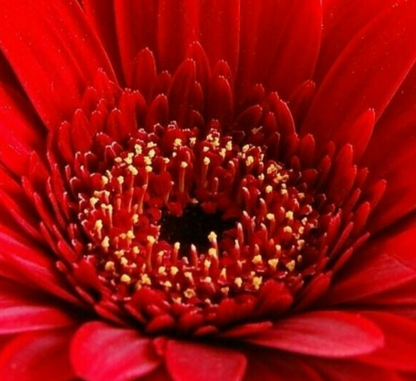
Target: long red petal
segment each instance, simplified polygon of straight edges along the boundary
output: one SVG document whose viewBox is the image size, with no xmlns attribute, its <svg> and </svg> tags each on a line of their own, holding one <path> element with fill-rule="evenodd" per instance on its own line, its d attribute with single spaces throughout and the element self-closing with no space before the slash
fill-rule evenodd
<svg viewBox="0 0 416 381">
<path fill-rule="evenodd" d="M 302 133 L 313 133 L 318 146 L 322 147 L 328 140 L 332 139 L 335 131 L 346 128 L 364 112 L 370 108 L 374 108 L 377 120 L 401 84 L 414 63 L 416 58 L 416 43 L 412 43 L 416 34 L 416 25 L 413 21 L 413 16 L 416 11 L 416 2 L 407 2 L 381 14 L 360 33 L 355 37 L 339 57 L 324 80 L 317 94 L 302 128 Z M 379 91 L 381 82 L 383 86 L 383 91 Z M 343 145 L 349 141 L 337 142 Z"/>
<path fill-rule="evenodd" d="M 92 81 L 98 68 L 103 68 L 110 77 L 114 78 L 113 71 L 105 53 L 95 34 L 88 24 L 77 1 L 56 0 L 52 2 L 45 0 L 35 1 L 23 0 L 16 3 L 6 1 L 0 2 L 0 47 L 12 66 L 29 97 L 43 120 L 48 127 L 56 127 L 64 120 L 70 117 L 73 112 L 80 104 L 80 95 L 88 84 Z"/>
<path fill-rule="evenodd" d="M 288 318 L 280 321 L 271 330 L 266 333 L 250 339 L 248 341 L 258 345 L 275 348 L 308 355 L 324 357 L 337 358 L 349 357 L 369 353 L 381 347 L 384 343 L 384 339 L 381 331 L 372 323 L 366 319 L 354 314 L 332 311 L 321 311 L 319 312 L 313 312 Z"/>
</svg>

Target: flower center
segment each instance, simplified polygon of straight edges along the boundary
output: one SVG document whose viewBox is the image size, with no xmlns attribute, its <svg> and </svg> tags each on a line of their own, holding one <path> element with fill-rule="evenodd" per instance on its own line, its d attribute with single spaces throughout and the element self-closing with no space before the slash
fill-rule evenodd
<svg viewBox="0 0 416 381">
<path fill-rule="evenodd" d="M 78 196 L 80 225 L 88 238 L 88 257 L 93 259 L 102 280 L 115 291 L 119 299 L 126 299 L 142 288 L 152 288 L 164 293 L 170 302 L 188 305 L 207 306 L 219 304 L 225 297 L 257 293 L 268 280 L 283 282 L 294 291 L 304 276 L 310 272 L 317 260 L 317 242 L 318 214 L 314 208 L 315 200 L 308 192 L 299 172 L 285 168 L 273 159 L 267 149 L 250 144 L 237 145 L 230 136 L 212 128 L 204 137 L 198 131 L 182 130 L 173 124 L 166 128 L 156 129 L 152 135 L 139 130 L 136 136 L 130 136 L 124 146 L 119 143 L 105 141 L 102 136 L 97 138 L 97 155 L 91 168 L 90 183 Z"/>
</svg>

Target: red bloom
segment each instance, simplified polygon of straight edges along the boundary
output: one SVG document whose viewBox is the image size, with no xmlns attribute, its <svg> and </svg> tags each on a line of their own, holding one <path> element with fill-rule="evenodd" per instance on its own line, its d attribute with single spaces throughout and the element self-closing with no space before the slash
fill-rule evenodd
<svg viewBox="0 0 416 381">
<path fill-rule="evenodd" d="M 2 380 L 72 380 L 79 377 L 88 381 L 168 380 L 180 381 L 295 380 L 414 380 L 416 376 L 416 337 L 415 176 L 416 2 L 408 1 L 345 2 L 341 0 L 309 1 L 264 0 L 174 1 L 91 0 L 19 1 L 0 1 L 1 84 L 0 89 L 0 280 L 0 374 Z"/>
</svg>

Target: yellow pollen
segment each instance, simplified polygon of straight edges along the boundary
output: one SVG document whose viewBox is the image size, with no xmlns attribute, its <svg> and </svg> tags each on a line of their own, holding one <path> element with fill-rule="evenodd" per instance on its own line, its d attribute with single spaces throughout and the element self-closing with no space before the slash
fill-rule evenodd
<svg viewBox="0 0 416 381">
<path fill-rule="evenodd" d="M 152 149 L 148 152 L 148 156 L 151 158 L 154 158 L 156 154 L 156 151 L 153 149 Z"/>
<path fill-rule="evenodd" d="M 208 236 L 209 241 L 212 242 L 216 240 L 217 238 L 217 234 L 214 232 L 212 230 Z"/>
<path fill-rule="evenodd" d="M 108 177 L 104 176 L 102 176 L 101 180 L 102 178 L 102 183 L 103 185 L 107 185 L 109 182 L 109 181 Z"/>
<path fill-rule="evenodd" d="M 176 138 L 174 141 L 174 143 L 173 143 L 175 147 L 178 147 L 182 145 L 182 140 L 180 138 Z"/>
<path fill-rule="evenodd" d="M 252 260 L 252 261 L 254 264 L 258 264 L 262 263 L 262 257 L 259 253 L 258 255 L 254 256 Z"/>
<path fill-rule="evenodd" d="M 152 166 L 146 166 L 145 168 L 146 172 L 150 173 L 150 171 L 151 173 L 153 169 Z"/>
<path fill-rule="evenodd" d="M 109 261 L 107 262 L 106 262 L 105 266 L 105 270 L 108 271 L 114 271 L 115 269 L 115 265 L 113 261 Z"/>
<path fill-rule="evenodd" d="M 113 252 L 115 253 L 114 254 L 119 258 L 123 257 L 124 255 L 124 250 L 117 250 Z"/>
<path fill-rule="evenodd" d="M 136 154 L 138 155 L 142 154 L 142 148 L 139 144 L 135 144 L 134 147 Z"/>
<path fill-rule="evenodd" d="M 271 193 L 273 191 L 273 187 L 271 185 L 267 185 L 269 186 L 266 186 L 265 191 L 267 194 Z"/>
<path fill-rule="evenodd" d="M 174 245 L 174 248 L 175 250 L 179 250 L 181 245 L 180 246 L 180 242 L 176 242 Z"/>
<path fill-rule="evenodd" d="M 164 266 L 160 266 L 158 270 L 158 273 L 161 275 L 167 275 L 166 271 L 166 267 Z"/>
<path fill-rule="evenodd" d="M 120 164 L 122 161 L 123 160 L 119 157 L 116 157 L 114 160 L 115 163 Z"/>
<path fill-rule="evenodd" d="M 188 289 L 184 291 L 184 296 L 189 299 L 193 297 L 195 297 L 196 294 L 194 290 L 193 289 L 189 289 L 188 287 Z"/>
<path fill-rule="evenodd" d="M 132 217 L 132 221 L 135 225 L 136 224 L 139 222 L 139 216 L 138 214 L 134 214 Z"/>
<path fill-rule="evenodd" d="M 154 236 L 149 235 L 148 237 L 147 235 L 147 240 L 152 246 L 156 241 L 156 240 Z"/>
<path fill-rule="evenodd" d="M 120 264 L 124 266 L 125 266 L 129 263 L 128 262 L 127 258 L 123 257 L 120 259 Z"/>
<path fill-rule="evenodd" d="M 207 270 L 208 269 L 211 267 L 211 260 L 210 262 L 207 258 L 204 262 L 204 266 Z"/>
<path fill-rule="evenodd" d="M 210 159 L 208 157 L 204 157 L 203 161 L 205 165 L 209 165 L 210 163 Z"/>
<path fill-rule="evenodd" d="M 196 143 L 196 138 L 194 137 L 190 138 L 189 139 L 189 143 L 192 148 Z"/>
<path fill-rule="evenodd" d="M 267 219 L 270 220 L 270 221 L 275 219 L 275 215 L 272 213 L 268 213 L 266 216 Z"/>
<path fill-rule="evenodd" d="M 142 274 L 141 277 L 141 283 L 145 285 L 150 285 L 152 284 L 151 280 L 147 274 Z"/>
<path fill-rule="evenodd" d="M 210 248 L 208 251 L 208 255 L 211 257 L 217 257 L 217 250 L 214 248 Z"/>
<path fill-rule="evenodd" d="M 291 234 L 293 231 L 291 227 L 289 226 L 285 226 L 283 229 L 284 232 L 287 233 Z"/>
<path fill-rule="evenodd" d="M 233 147 L 231 140 L 230 142 L 229 140 L 226 144 L 225 148 L 227 149 L 225 150 L 231 151 Z"/>
<path fill-rule="evenodd" d="M 285 265 L 287 269 L 291 272 L 295 269 L 296 262 L 294 261 L 296 260 L 292 260 L 289 262 L 285 264 L 287 265 Z"/>
<path fill-rule="evenodd" d="M 124 283 L 129 284 L 131 281 L 131 277 L 129 276 L 130 275 L 124 274 L 120 277 L 120 281 Z"/>
<path fill-rule="evenodd" d="M 187 168 L 188 167 L 188 163 L 183 161 L 182 161 L 180 166 L 182 167 L 180 168 Z"/>
<path fill-rule="evenodd" d="M 279 262 L 279 259 L 275 258 L 276 259 L 272 259 L 268 260 L 268 264 L 274 269 L 276 269 L 277 266 Z"/>
<path fill-rule="evenodd" d="M 99 231 L 103 228 L 103 224 L 102 220 L 96 220 L 94 227 L 95 230 Z"/>
<path fill-rule="evenodd" d="M 287 219 L 293 220 L 294 216 L 294 213 L 291 211 L 286 212 L 286 215 L 285 215 Z"/>
<path fill-rule="evenodd" d="M 170 269 L 170 271 L 171 275 L 175 276 L 179 271 L 179 270 L 176 266 L 172 266 Z"/>
<path fill-rule="evenodd" d="M 139 255 L 140 250 L 138 246 L 134 246 L 132 249 L 133 254 L 137 255 L 138 253 Z"/>
<path fill-rule="evenodd" d="M 247 144 L 242 147 L 242 152 L 245 153 L 250 149 L 250 146 Z"/>
<path fill-rule="evenodd" d="M 204 278 L 203 281 L 203 282 L 207 283 L 211 283 L 212 282 L 212 278 L 208 276 Z"/>
<path fill-rule="evenodd" d="M 220 277 L 224 279 L 228 278 L 227 277 L 227 272 L 226 268 L 223 268 L 220 273 Z"/>
<path fill-rule="evenodd" d="M 236 278 L 235 278 L 234 282 L 239 288 L 241 287 L 243 282 L 242 278 L 238 277 Z"/>
<path fill-rule="evenodd" d="M 120 185 L 124 183 L 124 177 L 123 176 L 119 176 L 118 175 L 117 180 Z"/>
<path fill-rule="evenodd" d="M 95 197 L 91 197 L 90 199 L 90 203 L 92 207 L 96 207 L 95 206 L 99 201 L 99 199 Z"/>
<path fill-rule="evenodd" d="M 172 283 L 169 281 L 164 281 L 166 282 L 162 283 L 162 285 L 168 288 L 171 288 L 172 287 Z"/>
<path fill-rule="evenodd" d="M 129 230 L 127 233 L 127 238 L 132 239 L 136 238 L 135 237 L 135 236 L 132 230 Z"/>
<path fill-rule="evenodd" d="M 255 276 L 252 281 L 252 283 L 255 289 L 257 290 L 259 289 L 261 284 L 262 284 L 262 279 L 263 281 L 262 277 L 259 277 Z"/>
<path fill-rule="evenodd" d="M 110 239 L 107 235 L 106 238 L 105 236 L 101 243 L 101 245 L 104 249 L 108 249 L 110 245 Z"/>
<path fill-rule="evenodd" d="M 128 169 L 135 177 L 138 173 L 138 170 L 132 165 L 130 165 L 129 164 Z"/>
<path fill-rule="evenodd" d="M 277 244 L 276 246 L 275 244 L 275 248 L 277 252 L 280 252 L 282 248 L 281 245 Z"/>
<path fill-rule="evenodd" d="M 152 161 L 149 157 L 145 156 L 144 159 L 144 163 L 147 165 L 151 165 L 152 163 Z"/>
<path fill-rule="evenodd" d="M 182 298 L 180 297 L 173 297 L 172 299 L 174 303 L 180 304 L 182 302 Z"/>
<path fill-rule="evenodd" d="M 253 164 L 254 162 L 254 158 L 251 156 L 249 156 L 246 160 L 246 165 L 249 166 Z"/>
<path fill-rule="evenodd" d="M 225 295 L 228 295 L 229 291 L 229 287 L 223 287 L 219 290 Z"/>
<path fill-rule="evenodd" d="M 193 276 L 191 272 L 185 272 L 184 275 L 186 278 L 192 281 L 193 281 Z"/>
</svg>

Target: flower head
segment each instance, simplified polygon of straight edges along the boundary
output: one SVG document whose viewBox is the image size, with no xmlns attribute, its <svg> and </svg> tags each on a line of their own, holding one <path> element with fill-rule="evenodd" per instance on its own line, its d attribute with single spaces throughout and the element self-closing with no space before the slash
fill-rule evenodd
<svg viewBox="0 0 416 381">
<path fill-rule="evenodd" d="M 36 1 L 24 0 L 18 7 L 8 0 L 0 3 L 0 47 L 3 53 L 0 93 L 0 128 L 5 138 L 0 143 L 0 276 L 1 290 L 0 333 L 5 336 L 0 353 L 0 374 L 4 379 L 39 380 L 47 375 L 56 381 L 80 377 L 89 381 L 152 379 L 175 380 L 331 380 L 371 378 L 410 380 L 416 375 L 413 338 L 416 334 L 415 310 L 416 264 L 411 251 L 414 233 L 414 127 L 415 2 L 406 1 L 369 4 L 357 11 L 355 4 L 338 1 L 213 1 L 199 2 L 155 1 Z M 27 9 L 40 13 L 35 18 Z"/>
</svg>

